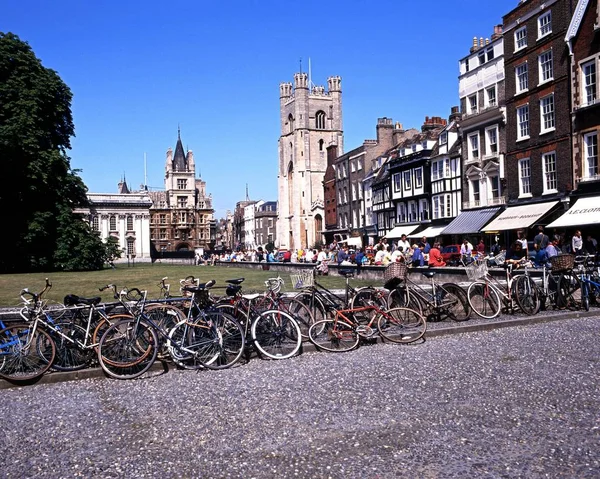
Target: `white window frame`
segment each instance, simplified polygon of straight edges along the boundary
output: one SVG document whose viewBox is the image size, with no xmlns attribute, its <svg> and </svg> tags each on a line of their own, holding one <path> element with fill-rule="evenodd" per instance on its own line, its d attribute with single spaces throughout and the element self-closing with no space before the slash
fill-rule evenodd
<svg viewBox="0 0 600 479">
<path fill-rule="evenodd" d="M 552 33 L 552 21 L 551 10 L 538 17 L 537 21 L 538 31 L 538 40 Z M 548 21 L 545 20 L 548 19 Z"/>
<path fill-rule="evenodd" d="M 480 133 L 476 132 L 468 135 L 468 158 L 471 160 L 478 160 L 481 154 L 480 147 L 479 134 Z"/>
<path fill-rule="evenodd" d="M 528 91 L 528 64 L 529 63 L 525 62 L 515 67 L 515 76 L 516 84 L 515 82 L 516 94 L 518 94 Z"/>
<path fill-rule="evenodd" d="M 474 178 L 469 181 L 469 194 L 470 200 L 474 206 L 481 206 L 481 187 L 479 178 Z"/>
<path fill-rule="evenodd" d="M 486 103 L 487 107 L 493 107 L 497 106 L 497 90 L 496 85 L 493 85 L 493 86 L 486 89 Z M 492 97 L 491 92 L 493 92 L 493 98 L 490 97 Z"/>
<path fill-rule="evenodd" d="M 531 165 L 530 158 L 524 158 L 519 160 L 518 164 L 519 184 L 519 197 L 532 197 L 531 188 Z"/>
<path fill-rule="evenodd" d="M 439 141 L 440 145 L 446 145 L 448 141 L 448 137 L 447 132 L 443 132 L 440 134 Z"/>
<path fill-rule="evenodd" d="M 362 159 L 360 158 L 358 159 L 357 160 L 357 171 L 361 171 L 363 167 L 362 163 Z"/>
<path fill-rule="evenodd" d="M 498 125 L 494 125 L 485 129 L 485 133 L 486 145 L 486 156 L 498 156 Z M 492 131 L 493 135 L 494 143 L 492 143 Z M 495 146 L 495 150 L 496 151 L 492 150 L 492 146 Z"/>
<path fill-rule="evenodd" d="M 414 170 L 414 174 L 415 178 L 414 183 L 415 188 L 422 188 L 423 186 L 423 167 L 419 167 Z"/>
<path fill-rule="evenodd" d="M 554 95 L 553 93 L 540 99 L 540 133 L 542 134 L 556 130 L 555 129 L 555 108 Z"/>
<path fill-rule="evenodd" d="M 419 212 L 421 220 L 422 221 L 429 220 L 430 218 L 430 212 L 429 203 L 427 199 L 423 199 L 419 200 Z M 427 213 L 426 218 L 424 214 L 426 211 Z"/>
<path fill-rule="evenodd" d="M 407 208 L 405 203 L 400 203 L 398 206 L 397 217 L 397 221 L 401 223 L 402 223 L 406 222 L 407 218 Z"/>
<path fill-rule="evenodd" d="M 558 181 L 557 175 L 556 152 L 552 151 L 553 152 L 544 153 L 542 156 L 543 180 L 543 194 L 548 194 L 557 193 L 557 189 Z"/>
<path fill-rule="evenodd" d="M 528 103 L 516 108 L 517 122 L 517 141 L 525 140 L 530 138 L 530 124 L 529 105 Z"/>
<path fill-rule="evenodd" d="M 551 49 L 541 53 L 538 57 L 539 85 L 553 80 L 553 52 Z"/>
<path fill-rule="evenodd" d="M 501 197 L 502 193 L 501 188 L 502 190 L 500 178 L 498 173 L 494 174 L 488 175 L 488 197 L 493 200 Z M 497 182 L 497 196 L 494 196 L 494 187 L 493 189 L 494 178 Z"/>
<path fill-rule="evenodd" d="M 393 176 L 393 180 L 394 192 L 402 191 L 401 190 L 402 182 L 401 173 L 395 173 Z"/>
<path fill-rule="evenodd" d="M 96 232 L 100 231 L 100 227 L 99 216 L 97 215 L 93 215 L 91 221 L 91 229 L 95 232 Z"/>
<path fill-rule="evenodd" d="M 514 36 L 514 40 L 515 52 L 519 51 L 527 47 L 527 27 L 523 26 L 515 31 Z"/>
<path fill-rule="evenodd" d="M 581 92 L 582 96 L 581 101 L 582 106 L 587 106 L 595 104 L 598 98 L 598 86 L 597 75 L 598 67 L 596 57 L 590 61 L 583 62 L 581 65 L 581 86 L 582 84 Z M 591 67 L 589 73 L 586 73 L 586 68 Z"/>
<path fill-rule="evenodd" d="M 598 160 L 598 131 L 594 131 L 583 135 L 584 153 L 583 151 L 584 161 L 583 168 L 584 172 L 583 177 L 591 179 L 598 178 L 600 171 Z"/>
<path fill-rule="evenodd" d="M 468 97 L 469 113 L 477 113 L 478 109 L 477 93 Z"/>
<path fill-rule="evenodd" d="M 350 164 L 351 172 L 355 172 L 356 170 L 356 166 L 354 161 L 351 161 Z"/>
<path fill-rule="evenodd" d="M 408 170 L 403 172 L 403 188 L 405 191 L 410 190 L 412 186 L 412 181 L 411 172 L 412 171 Z"/>
</svg>

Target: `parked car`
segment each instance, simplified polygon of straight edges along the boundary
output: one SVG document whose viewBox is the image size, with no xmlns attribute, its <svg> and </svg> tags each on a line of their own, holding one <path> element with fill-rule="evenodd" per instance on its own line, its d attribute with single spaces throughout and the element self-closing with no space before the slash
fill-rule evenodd
<svg viewBox="0 0 600 479">
<path fill-rule="evenodd" d="M 441 251 L 441 255 L 444 260 L 448 266 L 457 266 L 460 262 L 461 255 L 460 252 L 460 245 L 456 244 L 452 245 L 447 245 L 442 247 Z"/>
<path fill-rule="evenodd" d="M 279 250 L 276 256 L 277 263 L 278 262 L 291 262 L 291 252 L 288 250 Z"/>
</svg>

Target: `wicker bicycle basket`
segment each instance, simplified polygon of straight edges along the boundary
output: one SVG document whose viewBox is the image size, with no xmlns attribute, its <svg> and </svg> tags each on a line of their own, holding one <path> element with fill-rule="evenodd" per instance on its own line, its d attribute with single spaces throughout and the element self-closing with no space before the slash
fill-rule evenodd
<svg viewBox="0 0 600 479">
<path fill-rule="evenodd" d="M 571 254 L 564 254 L 562 255 L 554 256 L 550 258 L 551 267 L 553 271 L 561 271 L 570 270 L 574 267 L 575 256 Z"/>
<path fill-rule="evenodd" d="M 402 262 L 393 262 L 388 265 L 384 272 L 384 281 L 387 282 L 394 279 L 403 280 L 405 279 L 407 272 L 407 267 L 406 263 Z"/>
<path fill-rule="evenodd" d="M 296 274 L 290 274 L 291 283 L 294 288 L 299 289 L 307 287 L 313 286 L 314 282 L 313 270 L 308 271 L 304 271 Z"/>
<path fill-rule="evenodd" d="M 484 276 L 488 273 L 488 267 L 486 258 L 481 260 L 476 260 L 465 267 L 467 276 L 470 281 L 474 281 Z"/>
</svg>

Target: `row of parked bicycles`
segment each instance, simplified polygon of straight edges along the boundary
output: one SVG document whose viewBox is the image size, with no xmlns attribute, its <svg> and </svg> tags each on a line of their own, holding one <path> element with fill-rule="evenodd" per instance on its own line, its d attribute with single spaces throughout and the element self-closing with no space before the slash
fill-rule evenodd
<svg viewBox="0 0 600 479">
<path fill-rule="evenodd" d="M 597 258 L 562 255 L 543 267 L 541 278 L 534 278 L 528 264 L 508 262 L 501 256 L 494 258 L 494 263 L 505 268 L 505 277 L 501 279 L 490 273 L 490 258 L 477 259 L 465 268 L 469 281 L 462 285 L 437 280 L 435 268 L 418 270 L 429 279 L 424 284 L 415 278 L 417 271 L 402 263 L 392 263 L 384 272 L 385 286 L 354 288 L 349 281 L 354 275 L 354 269 L 340 269 L 339 274 L 345 277 L 345 292 L 333 291 L 319 283 L 314 268 L 290 276 L 295 293 L 282 294 L 284 281 L 281 277 L 267 279 L 263 292 L 243 292 L 243 278 L 228 279 L 224 288 L 215 287 L 215 281 L 203 282 L 191 276 L 179 281 L 179 295 L 173 296 L 166 277 L 160 281 L 161 293 L 158 299 L 148 299 L 147 292 L 136 288 L 118 290 L 115 285 L 106 285 L 99 290 L 112 290 L 115 302 L 102 304 L 101 298 L 83 298 L 73 294 L 65 296 L 63 306 L 52 305 L 44 298 L 52 286 L 48 280 L 40 293 L 22 290 L 21 322 L 0 324 L 0 377 L 13 381 L 32 381 L 49 370 L 70 371 L 99 365 L 109 377 L 123 379 L 137 378 L 147 372 L 158 359 L 169 359 L 180 368 L 218 370 L 228 368 L 256 354 L 267 359 L 286 359 L 301 353 L 303 342 L 310 341 L 320 350 L 336 352 L 351 351 L 362 342 L 377 339 L 406 344 L 424 340 L 428 322 L 469 320 L 473 315 L 488 319 L 520 312 L 531 316 L 544 309 L 585 309 L 600 303 L 600 270 Z"/>
<path fill-rule="evenodd" d="M 377 335 L 392 342 L 409 343 L 422 339 L 426 330 L 426 321 L 419 312 L 403 307 L 388 308 L 385 294 L 373 287 L 354 289 L 347 281 L 354 275 L 352 270 L 340 271 L 346 278 L 345 296 L 341 297 L 314 281 L 314 271 L 292 276 L 292 283 L 298 291 L 291 295 L 282 293 L 283 279 L 279 277 L 266 280 L 264 292 L 245 294 L 242 285 L 244 278 L 229 279 L 222 295 L 216 295 L 215 281 L 203 282 L 193 276 L 180 280 L 180 296 L 172 296 L 170 286 L 164 277 L 160 282 L 161 298 L 149 299 L 146 291 L 136 288 L 118 290 L 115 285 L 106 285 L 99 290 L 112 290 L 116 302 L 103 304 L 100 297 L 85 298 L 72 294 L 65 296 L 63 305 L 53 307 L 45 298 L 52 285 L 48 279 L 42 291 L 35 293 L 25 289 L 20 293 L 23 303 L 20 314 L 23 321 L 0 324 L 0 377 L 15 382 L 33 381 L 48 370 L 71 371 L 99 365 L 109 377 L 123 379 L 137 378 L 147 372 L 158 359 L 169 359 L 180 368 L 217 370 L 228 368 L 255 353 L 267 359 L 286 359 L 301 353 L 303 341 L 311 341 L 321 350 L 341 352 L 354 349 L 362 339 L 370 339 Z"/>
</svg>

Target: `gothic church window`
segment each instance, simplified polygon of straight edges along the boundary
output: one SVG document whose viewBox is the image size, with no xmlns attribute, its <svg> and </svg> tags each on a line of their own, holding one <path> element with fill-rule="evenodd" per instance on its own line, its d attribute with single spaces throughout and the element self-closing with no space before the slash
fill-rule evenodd
<svg viewBox="0 0 600 479">
<path fill-rule="evenodd" d="M 326 113 L 321 110 L 320 110 L 316 113 L 315 120 L 315 125 L 316 129 L 325 129 L 325 118 L 326 118 L 325 114 Z"/>
</svg>

